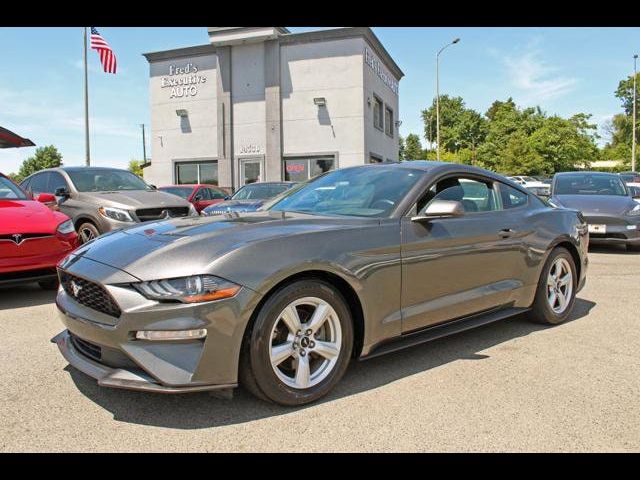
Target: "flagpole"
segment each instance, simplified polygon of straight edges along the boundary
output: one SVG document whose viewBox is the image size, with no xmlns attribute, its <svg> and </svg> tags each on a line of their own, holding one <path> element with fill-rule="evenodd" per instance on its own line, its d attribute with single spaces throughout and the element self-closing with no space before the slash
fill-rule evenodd
<svg viewBox="0 0 640 480">
<path fill-rule="evenodd" d="M 86 156 L 86 165 L 90 167 L 90 155 L 89 132 L 89 120 L 88 97 L 88 78 L 87 55 L 87 27 L 84 27 L 84 96 L 85 118 L 85 134 Z"/>
</svg>

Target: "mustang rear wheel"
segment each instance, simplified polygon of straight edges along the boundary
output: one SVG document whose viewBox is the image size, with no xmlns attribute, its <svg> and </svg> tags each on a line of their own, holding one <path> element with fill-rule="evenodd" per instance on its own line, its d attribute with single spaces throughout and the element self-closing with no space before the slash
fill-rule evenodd
<svg viewBox="0 0 640 480">
<path fill-rule="evenodd" d="M 350 312 L 340 293 L 327 283 L 317 280 L 303 280 L 291 284 L 276 292 L 263 306 L 257 316 L 251 332 L 247 334 L 241 364 L 240 379 L 244 386 L 258 397 L 285 405 L 299 405 L 312 402 L 327 394 L 342 377 L 349 363 L 353 341 L 353 330 Z"/>
<path fill-rule="evenodd" d="M 551 252 L 543 269 L 538 285 L 535 299 L 532 308 L 531 315 L 532 319 L 541 323 L 556 324 L 564 322 L 570 314 L 573 308 L 578 280 L 574 261 L 572 256 L 564 247 L 558 247 Z"/>
</svg>

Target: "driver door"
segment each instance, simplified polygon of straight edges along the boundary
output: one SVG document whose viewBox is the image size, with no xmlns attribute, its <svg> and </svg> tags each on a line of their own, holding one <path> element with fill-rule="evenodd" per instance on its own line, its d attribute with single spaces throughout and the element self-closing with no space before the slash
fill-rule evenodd
<svg viewBox="0 0 640 480">
<path fill-rule="evenodd" d="M 410 213 L 401 219 L 402 243 L 402 328 L 405 333 L 477 313 L 507 304 L 521 282 L 513 279 L 508 263 L 520 255 L 518 246 L 510 239 L 511 233 L 516 231 L 513 216 L 505 217 L 493 180 L 482 177 L 449 176 L 434 183 L 412 209 Z M 435 218 L 426 222 L 411 221 L 411 217 L 425 210 L 428 205 L 437 199 L 458 201 L 464 206 L 464 213 L 461 217 Z"/>
</svg>

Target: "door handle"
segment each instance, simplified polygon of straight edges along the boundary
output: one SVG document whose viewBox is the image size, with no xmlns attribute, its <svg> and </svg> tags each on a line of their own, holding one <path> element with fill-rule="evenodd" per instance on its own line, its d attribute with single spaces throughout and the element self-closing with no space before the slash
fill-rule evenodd
<svg viewBox="0 0 640 480">
<path fill-rule="evenodd" d="M 516 230 L 515 230 L 508 228 L 504 228 L 506 229 L 501 229 L 498 233 L 500 237 L 504 239 L 510 237 L 516 233 Z"/>
</svg>

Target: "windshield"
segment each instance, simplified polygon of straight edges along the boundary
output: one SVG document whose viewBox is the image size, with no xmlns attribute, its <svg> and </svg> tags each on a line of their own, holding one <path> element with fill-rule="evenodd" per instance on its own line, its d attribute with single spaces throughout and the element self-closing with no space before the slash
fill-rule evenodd
<svg viewBox="0 0 640 480">
<path fill-rule="evenodd" d="M 604 195 L 627 196 L 627 191 L 622 181 L 618 175 L 606 175 L 570 174 L 568 175 L 559 175 L 555 182 L 554 191 L 554 195 Z"/>
<path fill-rule="evenodd" d="M 162 187 L 158 190 L 168 193 L 176 195 L 184 199 L 187 199 L 193 191 L 193 187 Z"/>
<path fill-rule="evenodd" d="M 129 191 L 136 190 L 152 190 L 140 177 L 128 171 L 115 169 L 111 170 L 101 169 L 93 169 L 89 168 L 80 170 L 67 170 L 67 173 L 71 179 L 76 189 L 81 192 Z"/>
<path fill-rule="evenodd" d="M 282 211 L 294 211 L 317 214 L 339 215 L 373 217 L 384 217 L 390 214 L 422 175 L 422 171 L 406 168 L 375 166 L 376 167 L 354 168 L 333 171 L 315 179 L 298 190 L 282 199 L 270 208 L 271 210 Z"/>
<path fill-rule="evenodd" d="M 249 199 L 254 200 L 260 200 L 269 199 L 287 190 L 294 185 L 284 184 L 252 184 L 243 187 L 234 194 L 231 199 L 234 200 L 245 200 Z"/>
<path fill-rule="evenodd" d="M 28 198 L 23 191 L 12 182 L 8 179 L 0 176 L 0 200 L 5 200 L 9 199 L 16 200 L 28 200 Z"/>
</svg>

